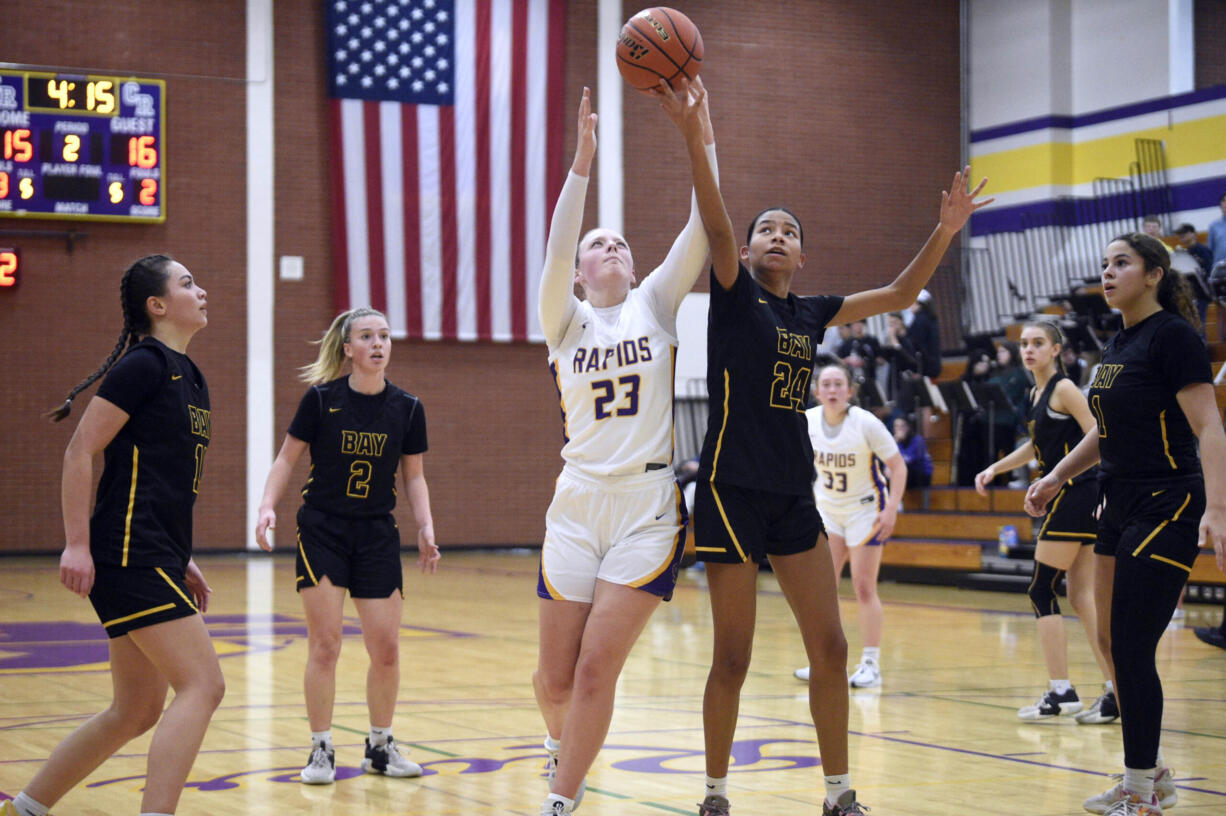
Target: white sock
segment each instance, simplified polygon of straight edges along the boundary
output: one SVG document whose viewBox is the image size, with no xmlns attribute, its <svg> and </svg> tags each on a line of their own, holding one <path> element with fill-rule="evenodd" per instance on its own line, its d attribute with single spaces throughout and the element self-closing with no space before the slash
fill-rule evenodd
<svg viewBox="0 0 1226 816">
<path fill-rule="evenodd" d="M 322 745 L 326 747 L 332 747 L 332 734 L 330 729 L 327 730 L 315 732 L 311 732 L 311 737 L 312 745 Z"/>
<path fill-rule="evenodd" d="M 20 816 L 47 816 L 48 812 L 48 807 L 36 801 L 23 792 L 21 792 L 13 800 L 13 804 Z"/>
<path fill-rule="evenodd" d="M 568 814 L 572 812 L 574 808 L 574 800 L 555 793 L 550 793 L 545 799 L 544 804 L 547 808 L 551 806 L 552 802 L 563 802 L 563 812 Z"/>
<path fill-rule="evenodd" d="M 1125 790 L 1138 794 L 1143 801 L 1148 801 L 1153 794 L 1154 780 L 1157 774 L 1157 768 L 1145 769 L 1133 769 L 1126 766 L 1123 783 Z"/>
<path fill-rule="evenodd" d="M 880 647 L 864 647 L 862 654 L 862 662 L 870 661 L 877 664 L 879 661 Z"/>
<path fill-rule="evenodd" d="M 371 725 L 369 733 L 369 740 L 372 745 L 385 745 L 391 736 L 391 727 L 382 728 Z"/>
<path fill-rule="evenodd" d="M 1049 683 L 1050 689 L 1059 694 L 1065 693 L 1071 689 L 1071 683 L 1069 679 L 1052 679 Z"/>
<path fill-rule="evenodd" d="M 849 773 L 834 775 L 827 775 L 824 777 L 826 790 L 826 801 L 832 805 L 836 805 L 841 795 L 850 789 L 850 777 Z"/>
<path fill-rule="evenodd" d="M 555 740 L 552 736 L 547 734 L 543 744 L 545 748 L 551 755 L 556 756 L 560 750 L 560 740 Z"/>
<path fill-rule="evenodd" d="M 1156 757 L 1156 769 L 1163 769 L 1167 767 L 1165 761 L 1161 747 L 1160 745 L 1157 750 Z"/>
<path fill-rule="evenodd" d="M 727 798 L 727 777 L 715 778 L 707 776 L 705 786 L 705 796 L 716 795 Z"/>
<path fill-rule="evenodd" d="M 1112 681 L 1108 680 L 1104 682 L 1104 688 L 1106 693 L 1114 694 L 1115 690 Z"/>
</svg>

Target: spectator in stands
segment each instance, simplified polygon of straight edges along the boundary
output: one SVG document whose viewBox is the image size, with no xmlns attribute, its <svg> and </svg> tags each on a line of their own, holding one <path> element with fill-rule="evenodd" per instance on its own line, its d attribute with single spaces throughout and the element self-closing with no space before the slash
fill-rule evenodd
<svg viewBox="0 0 1226 816">
<path fill-rule="evenodd" d="M 1007 410 L 996 409 L 994 420 L 998 428 L 997 433 L 1009 437 L 1010 449 L 1014 439 L 1022 432 L 1027 408 L 1027 394 L 1032 384 L 1030 379 L 1022 365 L 1018 344 L 1007 340 L 997 347 L 996 362 L 988 382 L 999 384 L 1011 403 Z"/>
<path fill-rule="evenodd" d="M 913 346 L 901 313 L 896 312 L 888 314 L 886 336 L 881 347 L 881 354 L 888 362 L 889 370 L 888 379 L 887 398 L 894 403 L 896 413 L 910 413 L 914 407 L 914 401 L 910 381 L 918 376 L 918 364 Z"/>
<path fill-rule="evenodd" d="M 1199 242 L 1196 228 L 1191 223 L 1183 223 L 1174 231 L 1178 244 L 1172 255 L 1172 269 L 1182 272 L 1191 286 L 1196 302 L 1196 308 L 1202 324 L 1201 332 L 1204 337 L 1208 305 L 1210 300 L 1209 278 L 1213 263 L 1213 254 L 1207 246 Z M 1195 266 L 1184 259 L 1189 258 L 1195 261 Z"/>
<path fill-rule="evenodd" d="M 920 292 L 916 301 L 910 308 L 913 317 L 908 330 L 918 363 L 920 374 L 935 379 L 940 375 L 942 368 L 940 352 L 939 320 L 929 291 L 925 289 Z"/>
<path fill-rule="evenodd" d="M 1080 355 L 1071 338 L 1061 349 L 1061 360 L 1067 377 L 1080 389 L 1085 382 L 1086 362 Z"/>
<path fill-rule="evenodd" d="M 933 463 L 924 438 L 914 432 L 912 420 L 908 415 L 898 415 L 893 422 L 893 434 L 907 468 L 906 489 L 926 487 L 930 485 L 933 471 Z"/>
<path fill-rule="evenodd" d="M 1219 200 L 1219 204 L 1223 217 L 1212 222 L 1209 226 L 1207 232 L 1207 245 L 1212 254 L 1212 262 L 1211 269 L 1217 271 L 1218 265 L 1226 260 L 1226 191 L 1223 192 Z"/>
<path fill-rule="evenodd" d="M 875 379 L 877 360 L 880 355 L 881 342 L 866 331 L 866 322 L 861 320 L 850 323 L 849 334 L 838 347 L 836 354 L 851 371 L 856 383 L 861 383 Z"/>
</svg>

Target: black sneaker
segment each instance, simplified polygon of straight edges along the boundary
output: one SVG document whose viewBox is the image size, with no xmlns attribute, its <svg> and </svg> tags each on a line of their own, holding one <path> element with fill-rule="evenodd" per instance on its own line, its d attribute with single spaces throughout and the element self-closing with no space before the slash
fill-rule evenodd
<svg viewBox="0 0 1226 816">
<path fill-rule="evenodd" d="M 1221 628 L 1213 627 L 1195 627 L 1194 633 L 1198 639 L 1217 648 L 1226 649 L 1226 635 Z"/>
<path fill-rule="evenodd" d="M 1074 714 L 1082 710 L 1083 706 L 1074 688 L 1070 687 L 1067 691 L 1061 694 L 1049 689 L 1035 705 L 1026 706 L 1018 710 L 1018 717 L 1024 720 L 1040 720 L 1053 718 L 1062 714 Z"/>
<path fill-rule="evenodd" d="M 1094 701 L 1091 707 L 1075 715 L 1074 719 L 1081 724 L 1103 724 L 1112 722 L 1119 718 L 1120 714 L 1117 701 L 1114 692 L 1106 692 Z"/>
</svg>

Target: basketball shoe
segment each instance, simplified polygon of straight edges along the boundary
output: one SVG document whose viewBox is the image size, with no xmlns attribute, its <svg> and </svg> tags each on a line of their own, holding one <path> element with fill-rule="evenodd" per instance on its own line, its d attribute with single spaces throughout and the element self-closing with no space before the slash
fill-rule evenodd
<svg viewBox="0 0 1226 816">
<path fill-rule="evenodd" d="M 880 686 L 882 682 L 880 671 L 877 662 L 870 658 L 864 658 L 849 677 L 849 686 L 855 688 L 867 688 Z"/>
<path fill-rule="evenodd" d="M 300 773 L 300 781 L 305 784 L 332 784 L 335 779 L 335 768 L 334 751 L 331 745 L 323 743 L 315 743 L 312 748 L 308 763 Z"/>
<path fill-rule="evenodd" d="M 1109 723 L 1119 718 L 1120 714 L 1117 701 L 1114 692 L 1106 692 L 1095 700 L 1090 707 L 1074 715 L 1074 719 L 1081 724 L 1100 724 Z"/>
<path fill-rule="evenodd" d="M 393 738 L 389 736 L 385 743 L 378 745 L 372 745 L 368 736 L 366 740 L 365 757 L 361 763 L 362 770 L 368 773 L 381 774 L 393 777 L 418 777 L 422 775 L 423 771 L 420 765 L 409 760 L 400 753 Z"/>
<path fill-rule="evenodd" d="M 699 811 L 699 816 L 729 816 L 730 810 L 730 803 L 726 797 L 716 794 L 712 794 L 705 797 L 704 801 L 698 805 Z"/>
<path fill-rule="evenodd" d="M 856 801 L 856 795 L 854 790 L 848 790 L 841 794 L 836 804 L 830 805 L 827 801 L 823 800 L 822 816 L 865 816 L 869 808 Z"/>
<path fill-rule="evenodd" d="M 1058 693 L 1053 690 L 1048 690 L 1036 704 L 1023 707 L 1018 710 L 1018 717 L 1024 720 L 1040 720 L 1049 719 L 1064 714 L 1074 714 L 1082 710 L 1083 706 L 1074 688 L 1070 687 L 1065 693 Z"/>
<path fill-rule="evenodd" d="M 548 753 L 547 768 L 547 779 L 550 789 L 556 777 L 559 753 L 559 751 L 551 750 L 546 742 L 545 747 Z M 584 797 L 586 790 L 586 779 L 582 780 L 574 798 L 574 807 L 578 807 Z"/>
<path fill-rule="evenodd" d="M 1112 809 L 1134 794 L 1123 789 L 1123 774 L 1116 774 L 1112 777 L 1118 783 L 1103 793 L 1085 800 L 1083 808 L 1092 813 L 1117 815 Z M 1174 807 L 1178 800 L 1177 791 L 1174 783 L 1172 770 L 1168 766 L 1159 771 L 1154 780 L 1154 795 L 1159 809 L 1151 812 L 1160 814 L 1162 809 Z M 1119 816 L 1132 816 L 1133 811 L 1120 811 Z M 1147 803 L 1144 807 L 1151 807 Z"/>
</svg>

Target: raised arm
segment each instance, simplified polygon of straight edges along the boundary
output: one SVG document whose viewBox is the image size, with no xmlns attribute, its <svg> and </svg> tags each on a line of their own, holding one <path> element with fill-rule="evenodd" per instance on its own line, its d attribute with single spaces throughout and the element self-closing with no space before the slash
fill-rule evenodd
<svg viewBox="0 0 1226 816">
<path fill-rule="evenodd" d="M 963 226 L 974 211 L 991 203 L 995 199 L 975 200 L 988 181 L 985 177 L 969 194 L 966 189 L 970 168 L 968 164 L 964 169 L 955 174 L 949 192 L 943 191 L 939 222 L 917 255 L 890 285 L 856 293 L 845 298 L 842 306 L 830 322 L 836 325 L 853 322 L 877 314 L 905 309 L 915 302 L 920 292 L 930 280 L 953 237 Z"/>
<path fill-rule="evenodd" d="M 545 262 L 539 285 L 538 314 L 547 343 L 553 347 L 561 342 L 578 303 L 574 293 L 574 263 L 591 165 L 597 146 L 595 131 L 598 117 L 591 111 L 590 90 L 585 86 L 578 112 L 576 150 L 572 166 L 554 209 L 547 242 Z"/>
<path fill-rule="evenodd" d="M 696 78 L 691 85 L 683 80 L 679 81 L 679 93 L 674 93 L 664 80 L 652 92 L 660 102 L 661 106 L 682 132 L 689 155 L 694 185 L 695 201 L 709 244 L 709 251 L 717 279 L 724 288 L 730 288 L 735 282 L 739 268 L 738 249 L 730 220 L 719 187 L 713 157 L 709 156 L 706 145 L 714 142 L 706 101 L 706 93 L 701 80 Z"/>
</svg>

